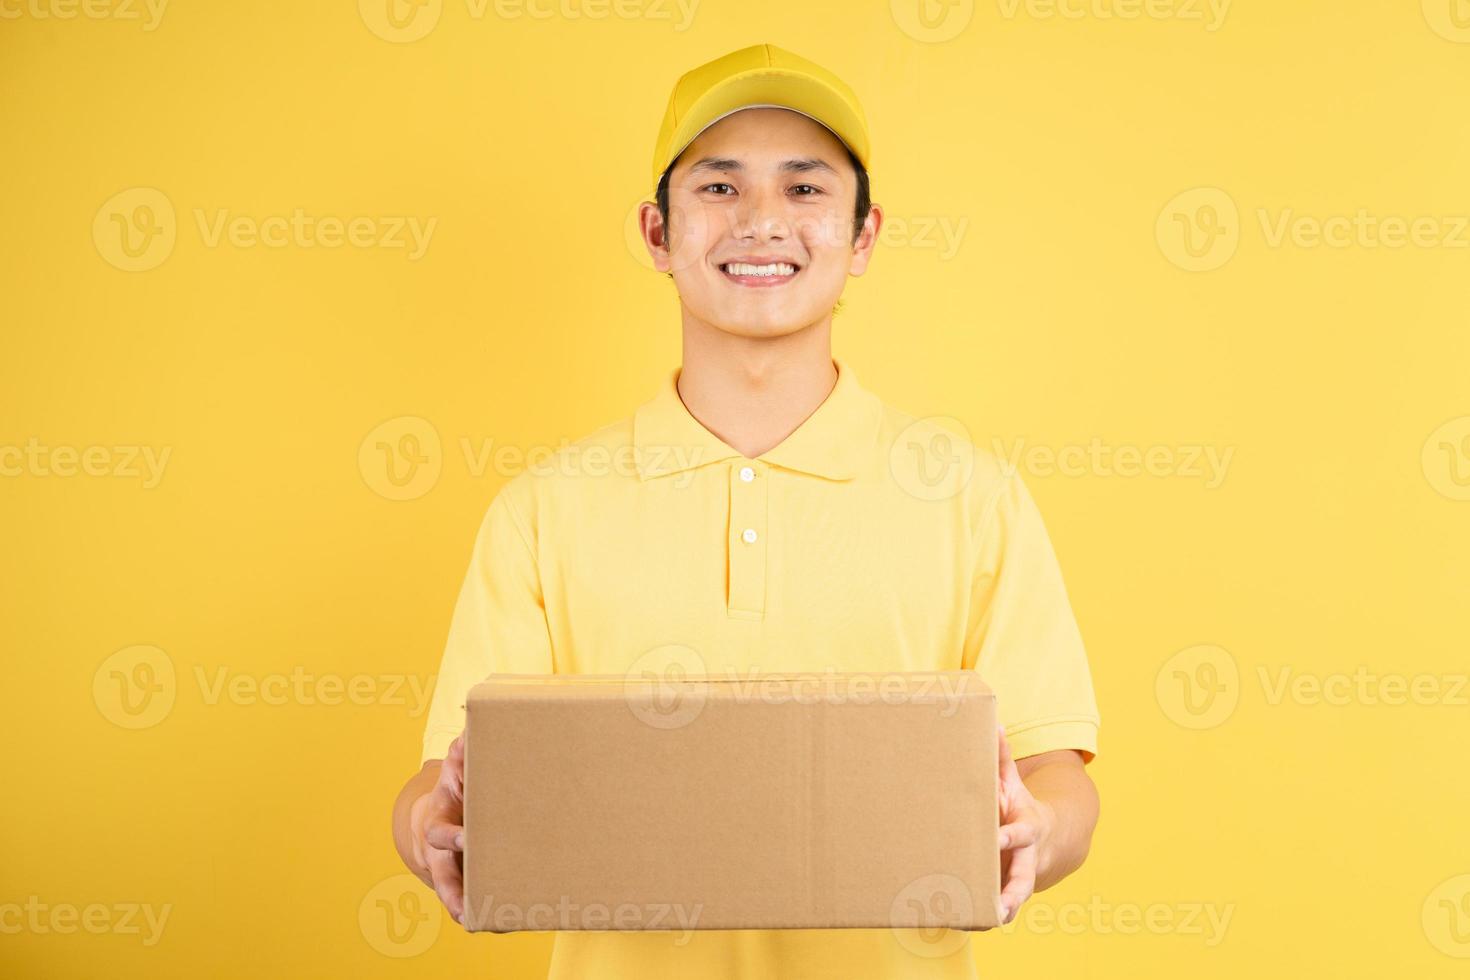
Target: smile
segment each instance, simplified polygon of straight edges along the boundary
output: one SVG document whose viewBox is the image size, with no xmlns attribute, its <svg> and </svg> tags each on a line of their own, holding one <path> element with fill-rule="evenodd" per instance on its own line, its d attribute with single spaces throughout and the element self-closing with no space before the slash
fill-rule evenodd
<svg viewBox="0 0 1470 980">
<path fill-rule="evenodd" d="M 782 285 L 791 281 L 799 273 L 800 268 L 792 264 L 781 262 L 758 264 L 733 262 L 720 265 L 720 270 L 727 279 L 739 285 L 758 288 Z"/>
</svg>

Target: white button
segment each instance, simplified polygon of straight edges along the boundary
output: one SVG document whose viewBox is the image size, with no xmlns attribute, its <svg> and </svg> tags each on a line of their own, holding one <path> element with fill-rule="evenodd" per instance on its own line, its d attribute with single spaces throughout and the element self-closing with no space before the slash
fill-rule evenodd
<svg viewBox="0 0 1470 980">
<path fill-rule="evenodd" d="M 747 528 L 742 533 L 742 539 L 747 543 L 754 543 L 757 539 L 757 532 L 751 528 Z"/>
<path fill-rule="evenodd" d="M 748 466 L 740 468 L 739 475 L 740 479 L 746 483 L 753 481 L 755 475 L 753 469 Z"/>
</svg>

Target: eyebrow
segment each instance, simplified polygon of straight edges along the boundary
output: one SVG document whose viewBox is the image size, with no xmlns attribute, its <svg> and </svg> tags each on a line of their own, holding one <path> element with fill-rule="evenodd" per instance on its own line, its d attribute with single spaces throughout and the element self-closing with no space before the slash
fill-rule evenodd
<svg viewBox="0 0 1470 980">
<path fill-rule="evenodd" d="M 838 177 L 837 171 L 825 160 L 810 157 L 789 159 L 782 162 L 779 169 L 784 172 L 793 173 L 804 173 L 822 171 Z M 743 162 L 733 158 L 707 157 L 692 163 L 689 174 L 705 171 L 741 172 L 744 168 Z"/>
</svg>

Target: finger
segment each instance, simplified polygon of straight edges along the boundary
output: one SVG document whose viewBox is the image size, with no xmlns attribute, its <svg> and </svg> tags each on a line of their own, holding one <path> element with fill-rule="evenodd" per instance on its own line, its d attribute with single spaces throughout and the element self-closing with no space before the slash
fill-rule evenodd
<svg viewBox="0 0 1470 980">
<path fill-rule="evenodd" d="M 425 825 L 425 840 L 431 847 L 446 851 L 463 852 L 463 842 L 464 830 L 463 826 L 444 819 L 432 818 Z"/>
<path fill-rule="evenodd" d="M 997 725 L 998 749 L 998 802 L 1002 817 L 1011 809 L 1017 789 L 1022 784 L 1019 772 L 1012 756 L 1008 741 L 1003 727 Z"/>
<path fill-rule="evenodd" d="M 1019 781 L 1019 772 L 1013 757 L 1004 729 L 998 726 L 999 740 L 999 770 L 1004 778 L 1014 777 Z"/>
<path fill-rule="evenodd" d="M 1037 855 L 1037 850 L 1034 846 L 1012 850 L 1006 883 L 1001 894 L 1001 902 L 1005 915 L 1004 922 L 1010 922 L 1021 904 L 1031 896 L 1034 890 Z"/>
<path fill-rule="evenodd" d="M 455 920 L 463 925 L 463 879 L 461 869 L 454 853 L 446 850 L 432 849 L 429 854 L 428 865 L 436 894 Z"/>
<path fill-rule="evenodd" d="M 457 808 L 461 806 L 464 798 L 463 787 L 463 771 L 446 759 L 441 769 L 438 781 L 432 791 L 441 807 Z"/>
<path fill-rule="evenodd" d="M 454 799 L 463 799 L 464 755 L 463 734 L 452 742 L 441 765 L 438 784 Z"/>
<path fill-rule="evenodd" d="M 464 737 L 462 733 L 454 739 L 446 753 L 445 760 L 446 763 L 452 763 L 458 766 L 462 766 L 464 755 Z"/>
<path fill-rule="evenodd" d="M 464 799 L 464 776 L 462 764 L 453 762 L 447 759 L 441 769 L 439 782 L 437 787 L 447 799 L 459 802 Z"/>
<path fill-rule="evenodd" d="M 999 850 L 1005 850 L 1015 848 L 1029 847 L 1037 843 L 1039 838 L 1039 831 L 1034 821 L 1026 817 L 1001 826 L 998 836 Z"/>
</svg>

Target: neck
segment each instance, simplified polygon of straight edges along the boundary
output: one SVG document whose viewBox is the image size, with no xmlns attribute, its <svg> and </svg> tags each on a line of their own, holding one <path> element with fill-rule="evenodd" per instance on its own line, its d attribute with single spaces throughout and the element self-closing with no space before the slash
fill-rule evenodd
<svg viewBox="0 0 1470 980">
<path fill-rule="evenodd" d="M 830 394 L 838 377 L 831 353 L 831 316 L 798 331 L 770 338 L 743 337 L 720 331 L 691 317 L 686 309 L 683 324 L 683 358 L 677 384 L 678 394 L 691 415 L 719 439 L 751 459 L 778 445 L 807 419 Z"/>
</svg>

